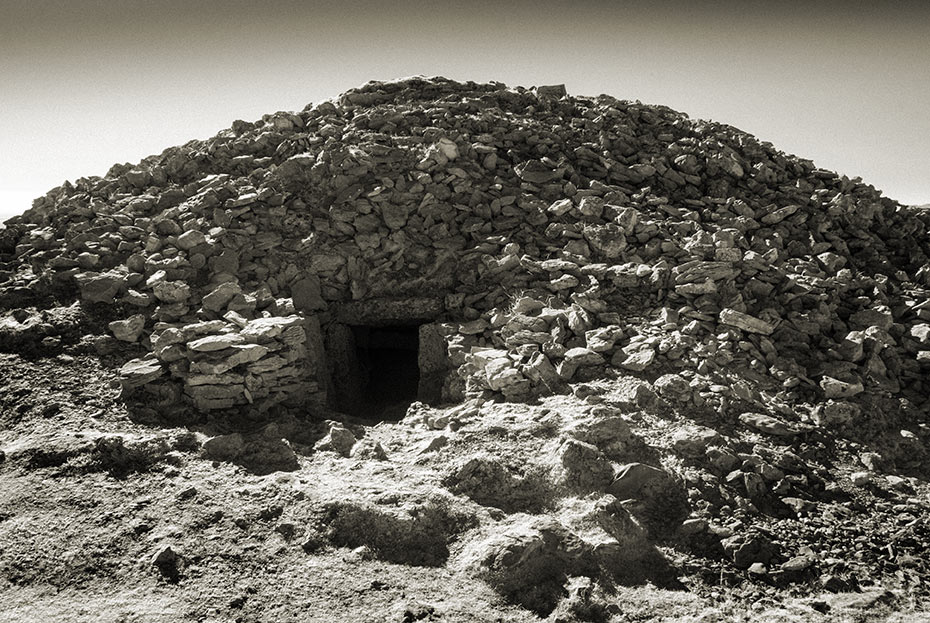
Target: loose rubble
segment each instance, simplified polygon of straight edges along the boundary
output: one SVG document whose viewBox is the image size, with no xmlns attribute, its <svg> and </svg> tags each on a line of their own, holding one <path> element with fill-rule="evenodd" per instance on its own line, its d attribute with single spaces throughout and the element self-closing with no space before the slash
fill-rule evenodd
<svg viewBox="0 0 930 623">
<path fill-rule="evenodd" d="M 95 356 L 117 370 L 122 402 L 135 419 L 209 429 L 196 455 L 221 467 L 228 462 L 255 474 L 303 472 L 309 459 L 337 464 L 423 466 L 446 497 L 396 507 L 362 499 L 328 505 L 302 543 L 309 554 L 331 546 L 353 548 L 357 559 L 456 569 L 483 579 L 501 598 L 541 616 L 610 620 L 610 586 L 645 582 L 707 591 L 723 582 L 752 591 L 843 591 L 882 586 L 926 594 L 928 435 L 930 400 L 930 211 L 900 205 L 862 182 L 821 169 L 734 128 L 637 102 L 568 96 L 561 87 L 515 88 L 429 77 L 369 84 L 295 113 L 278 112 L 107 172 L 53 189 L 0 232 L 0 351 L 34 359 Z M 415 388 L 403 401 L 364 402 L 360 389 L 375 373 L 357 352 L 376 340 L 417 353 Z M 34 451 L 11 446 L 0 451 L 4 466 L 72 471 L 86 449 Z M 148 559 L 166 581 L 183 583 L 195 560 L 165 545 Z M 409 432 L 409 445 L 390 444 L 380 419 Z M 277 534 L 295 536 L 302 528 L 288 519 Z M 399 386 L 410 379 L 392 370 L 389 381 Z"/>
</svg>

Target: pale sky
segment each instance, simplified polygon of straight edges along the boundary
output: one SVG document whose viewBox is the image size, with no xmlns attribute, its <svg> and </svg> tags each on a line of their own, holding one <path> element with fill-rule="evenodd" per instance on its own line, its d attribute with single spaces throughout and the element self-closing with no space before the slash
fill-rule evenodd
<svg viewBox="0 0 930 623">
<path fill-rule="evenodd" d="M 878 187 L 887 196 L 908 204 L 930 203 L 930 113 L 930 10 L 915 2 L 869 8 L 876 3 L 713 2 L 622 2 L 551 1 L 467 2 L 277 1 L 0 0 L 0 221 L 28 208 L 32 199 L 68 179 L 104 174 L 115 162 L 132 162 L 194 138 L 207 138 L 239 118 L 252 121 L 277 110 L 296 110 L 366 82 L 420 74 L 527 86 L 564 83 L 572 95 L 610 94 L 618 98 L 667 105 L 692 116 L 734 125 L 783 150 Z"/>
</svg>

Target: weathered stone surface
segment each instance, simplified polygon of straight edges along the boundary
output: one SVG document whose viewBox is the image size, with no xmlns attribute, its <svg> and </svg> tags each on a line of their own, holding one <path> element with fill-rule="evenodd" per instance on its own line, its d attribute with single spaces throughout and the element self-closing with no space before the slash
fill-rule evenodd
<svg viewBox="0 0 930 623">
<path fill-rule="evenodd" d="M 202 302 L 203 309 L 215 312 L 219 312 L 224 309 L 229 302 L 237 295 L 242 294 L 242 289 L 238 284 L 231 282 L 224 282 L 216 287 L 203 297 Z"/>
<path fill-rule="evenodd" d="M 546 355 L 540 352 L 533 354 L 528 362 L 522 369 L 524 375 L 536 383 L 542 385 L 551 393 L 559 393 L 564 385 L 564 384 L 556 369 Z"/>
<path fill-rule="evenodd" d="M 826 398 L 846 398 L 858 395 L 864 391 L 863 384 L 859 381 L 845 381 L 828 376 L 824 376 L 820 382 L 820 386 L 823 390 Z"/>
<path fill-rule="evenodd" d="M 685 456 L 694 458 L 704 456 L 709 446 L 720 441 L 720 436 L 715 430 L 705 427 L 686 427 L 673 434 L 671 438 L 672 446 L 676 451 Z"/>
<path fill-rule="evenodd" d="M 265 346 L 254 344 L 235 344 L 231 346 L 233 353 L 224 362 L 232 368 L 238 365 L 257 361 L 264 357 L 270 350 Z"/>
<path fill-rule="evenodd" d="M 796 435 L 805 429 L 797 424 L 789 423 L 779 418 L 759 413 L 745 413 L 738 416 L 741 422 L 759 431 L 770 435 L 790 437 Z"/>
<path fill-rule="evenodd" d="M 590 330 L 585 333 L 586 345 L 588 349 L 597 353 L 604 353 L 611 350 L 614 346 L 615 342 L 622 337 L 622 333 L 619 327 L 602 327 L 602 328 Z"/>
<path fill-rule="evenodd" d="M 481 455 L 468 458 L 464 463 L 456 466 L 443 482 L 453 493 L 465 495 L 480 505 L 498 508 L 508 512 L 537 512 L 547 507 L 550 485 L 544 477 L 531 474 L 523 474 L 525 466 L 512 465 L 506 461 L 506 457 L 487 456 Z"/>
<path fill-rule="evenodd" d="M 188 387 L 192 387 L 204 385 L 239 385 L 243 383 L 244 378 L 241 374 L 227 373 L 215 373 L 213 374 L 193 374 L 189 375 L 185 378 L 185 382 Z"/>
<path fill-rule="evenodd" d="M 561 169 L 552 168 L 539 160 L 529 160 L 518 165 L 513 169 L 518 178 L 526 182 L 534 184 L 545 184 L 556 180 L 562 177 L 563 173 Z"/>
<path fill-rule="evenodd" d="M 178 246 L 182 249 L 189 250 L 206 242 L 206 236 L 201 232 L 197 230 L 189 230 L 178 236 Z"/>
<path fill-rule="evenodd" d="M 234 433 L 230 434 L 213 437 L 204 442 L 202 449 L 206 458 L 214 460 L 226 461 L 230 461 L 239 457 L 245 449 L 245 442 L 243 436 L 239 433 Z"/>
<path fill-rule="evenodd" d="M 656 352 L 650 348 L 637 350 L 628 355 L 625 351 L 617 351 L 611 362 L 616 367 L 635 372 L 640 372 L 648 368 L 656 360 Z"/>
<path fill-rule="evenodd" d="M 321 295 L 320 279 L 309 276 L 296 282 L 291 287 L 291 295 L 296 309 L 305 312 L 311 312 L 324 309 L 326 304 Z"/>
<path fill-rule="evenodd" d="M 139 313 L 124 320 L 110 322 L 108 327 L 116 338 L 122 341 L 129 342 L 136 342 L 141 335 L 145 325 L 145 317 Z"/>
<path fill-rule="evenodd" d="M 552 520 L 535 520 L 513 524 L 500 533 L 492 536 L 478 546 L 475 555 L 475 566 L 479 576 L 484 579 L 505 598 L 537 612 L 550 613 L 561 598 L 568 576 L 586 574 L 596 567 L 596 559 L 580 538 L 562 525 Z"/>
<path fill-rule="evenodd" d="M 349 457 L 356 442 L 356 436 L 349 430 L 340 424 L 332 423 L 326 436 L 316 443 L 315 449 L 320 450 L 331 450 L 345 457 Z"/>
<path fill-rule="evenodd" d="M 605 491 L 622 501 L 631 500 L 625 506 L 646 528 L 651 537 L 659 537 L 676 532 L 681 522 L 687 517 L 690 510 L 685 490 L 678 480 L 663 469 L 641 463 L 630 463 L 619 468 L 613 481 Z"/>
<path fill-rule="evenodd" d="M 574 439 L 567 439 L 562 445 L 559 451 L 559 455 L 564 474 L 566 484 L 572 488 L 586 491 L 603 490 L 613 481 L 613 467 L 596 446 Z"/>
<path fill-rule="evenodd" d="M 829 400 L 824 404 L 818 406 L 813 413 L 815 423 L 819 426 L 826 427 L 840 427 L 852 424 L 860 417 L 862 410 L 858 405 L 849 402 Z"/>
<path fill-rule="evenodd" d="M 564 358 L 566 362 L 572 365 L 578 366 L 603 364 L 604 360 L 602 356 L 596 352 L 588 348 L 582 347 L 578 347 L 569 350 L 565 353 Z"/>
<path fill-rule="evenodd" d="M 765 335 L 771 335 L 775 328 L 769 323 L 744 313 L 731 309 L 725 309 L 720 311 L 719 318 L 721 323 L 734 326 L 747 332 Z"/>
<path fill-rule="evenodd" d="M 246 343 L 246 339 L 240 334 L 232 333 L 217 335 L 209 335 L 205 337 L 197 339 L 187 343 L 187 348 L 192 351 L 201 352 L 209 352 L 223 350 L 232 346 Z"/>
<path fill-rule="evenodd" d="M 692 391 L 689 382 L 681 376 L 677 374 L 665 374 L 657 379 L 653 386 L 658 395 L 663 398 L 672 402 L 686 402 L 691 399 Z"/>
<path fill-rule="evenodd" d="M 150 383 L 164 375 L 166 370 L 157 359 L 134 359 L 123 365 L 120 370 L 120 377 L 125 387 L 134 388 Z"/>
<path fill-rule="evenodd" d="M 777 548 L 766 536 L 756 533 L 748 535 L 735 535 L 721 541 L 721 545 L 737 567 L 747 569 L 754 563 L 768 564 L 777 553 Z"/>
<path fill-rule="evenodd" d="M 634 498 L 652 482 L 666 482 L 670 476 L 660 468 L 640 463 L 631 463 L 621 468 L 607 490 L 611 494 L 621 500 Z"/>
<path fill-rule="evenodd" d="M 75 278 L 81 293 L 82 300 L 93 303 L 112 303 L 117 294 L 126 284 L 125 276 L 115 272 L 111 271 L 106 273 L 97 273 L 89 272 L 76 274 Z"/>
<path fill-rule="evenodd" d="M 272 339 L 277 337 L 282 334 L 285 329 L 300 324 L 303 320 L 298 316 L 288 316 L 286 317 L 279 317 L 259 318 L 251 321 L 242 329 L 241 334 L 244 338 L 261 339 Z"/>
<path fill-rule="evenodd" d="M 631 441 L 633 436 L 629 425 L 623 417 L 604 407 L 599 406 L 591 409 L 588 413 L 572 422 L 566 427 L 565 432 L 576 439 L 594 446 L 601 451 L 606 453 L 622 453 L 626 448 L 625 444 Z"/>
<path fill-rule="evenodd" d="M 155 284 L 153 291 L 158 300 L 169 304 L 182 303 L 186 303 L 190 296 L 191 291 L 189 285 L 185 283 L 176 281 L 166 281 Z"/>
</svg>

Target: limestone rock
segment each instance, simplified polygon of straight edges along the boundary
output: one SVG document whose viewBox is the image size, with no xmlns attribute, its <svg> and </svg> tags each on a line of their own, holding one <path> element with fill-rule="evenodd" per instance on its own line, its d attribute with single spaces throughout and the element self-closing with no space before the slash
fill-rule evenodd
<svg viewBox="0 0 930 623">
<path fill-rule="evenodd" d="M 817 406 L 813 413 L 814 420 L 817 425 L 823 427 L 842 427 L 853 423 L 858 419 L 861 414 L 861 408 L 856 404 L 844 401 L 838 401 L 830 400 L 823 404 Z"/>
<path fill-rule="evenodd" d="M 139 313 L 124 320 L 110 322 L 108 327 L 116 338 L 122 341 L 129 342 L 137 342 L 145 326 L 145 317 Z"/>
<path fill-rule="evenodd" d="M 551 487 L 546 473 L 536 474 L 525 466 L 511 465 L 501 457 L 480 455 L 470 457 L 463 463 L 455 467 L 444 480 L 444 484 L 454 493 L 465 495 L 478 504 L 499 508 L 509 513 L 522 512 L 539 512 L 548 505 Z"/>
<path fill-rule="evenodd" d="M 219 312 L 224 309 L 229 302 L 237 295 L 242 293 L 241 286 L 232 282 L 224 282 L 216 287 L 203 297 L 202 302 L 203 309 L 215 312 Z"/>
<path fill-rule="evenodd" d="M 640 463 L 629 463 L 619 469 L 613 482 L 607 487 L 606 492 L 621 500 L 631 500 L 627 508 L 647 529 L 651 536 L 669 535 L 677 531 L 679 525 L 688 515 L 690 511 L 686 493 L 681 484 L 667 472 L 660 468 Z"/>
<path fill-rule="evenodd" d="M 357 440 L 354 434 L 342 425 L 334 423 L 330 427 L 326 436 L 316 443 L 315 449 L 320 450 L 331 450 L 345 457 L 349 457 Z"/>
<path fill-rule="evenodd" d="M 657 379 L 653 386 L 659 396 L 673 403 L 680 402 L 686 402 L 691 399 L 692 391 L 689 382 L 679 375 L 675 374 L 666 374 Z"/>
<path fill-rule="evenodd" d="M 846 381 L 838 379 L 825 375 L 820 382 L 820 386 L 823 390 L 826 398 L 847 398 L 855 396 L 863 392 L 864 388 L 861 381 Z"/>
<path fill-rule="evenodd" d="M 738 416 L 741 422 L 759 431 L 770 435 L 786 437 L 790 437 L 798 434 L 804 430 L 802 426 L 795 424 L 786 422 L 782 419 L 759 413 L 745 413 Z"/>
<path fill-rule="evenodd" d="M 583 347 L 579 347 L 568 350 L 565 354 L 564 358 L 566 362 L 574 366 L 597 365 L 604 363 L 603 357 L 596 352 L 588 348 Z"/>
<path fill-rule="evenodd" d="M 730 557 L 736 567 L 747 569 L 754 563 L 769 564 L 777 552 L 776 546 L 766 537 L 757 533 L 746 535 L 735 535 L 720 541 L 725 551 Z"/>
<path fill-rule="evenodd" d="M 529 160 L 516 166 L 514 170 L 517 177 L 526 182 L 534 184 L 545 184 L 556 180 L 562 177 L 563 171 L 559 169 L 552 168 L 545 164 L 539 160 Z"/>
<path fill-rule="evenodd" d="M 771 335 L 775 328 L 769 323 L 744 313 L 731 309 L 722 309 L 719 315 L 719 319 L 721 323 L 734 326 L 747 332 L 765 335 Z"/>
<path fill-rule="evenodd" d="M 123 365 L 120 370 L 120 378 L 124 386 L 130 388 L 139 387 L 152 382 L 164 375 L 166 370 L 158 360 L 154 359 L 134 359 Z"/>
<path fill-rule="evenodd" d="M 643 348 L 634 351 L 628 355 L 625 350 L 617 351 L 611 361 L 611 365 L 635 372 L 642 372 L 653 364 L 656 358 L 656 351 L 650 348 Z"/>
<path fill-rule="evenodd" d="M 589 412 L 571 422 L 565 429 L 566 434 L 570 435 L 576 439 L 591 445 L 604 452 L 621 452 L 626 444 L 634 438 L 630 426 L 624 418 L 612 410 L 602 406 L 597 406 L 590 409 Z"/>
<path fill-rule="evenodd" d="M 569 576 L 587 574 L 596 564 L 591 552 L 580 539 L 563 526 L 554 521 L 537 520 L 512 525 L 500 534 L 491 537 L 479 545 L 475 554 L 477 571 L 488 583 L 504 597 L 538 613 L 550 613 L 561 598 L 564 586 Z"/>
<path fill-rule="evenodd" d="M 209 459 L 223 461 L 232 461 L 239 457 L 245 449 L 245 442 L 243 437 L 239 432 L 230 434 L 213 437 L 204 442 L 202 449 L 205 457 Z"/>
<path fill-rule="evenodd" d="M 302 320 L 299 316 L 293 315 L 292 316 L 260 318 L 251 321 L 242 330 L 240 334 L 243 338 L 262 339 L 271 339 L 280 336 L 286 329 L 300 324 Z"/>
<path fill-rule="evenodd" d="M 186 303 L 190 296 L 191 291 L 190 286 L 185 283 L 177 281 L 165 281 L 156 284 L 153 289 L 155 297 L 160 301 L 170 304 L 181 303 Z"/>
<path fill-rule="evenodd" d="M 637 497 L 651 482 L 666 482 L 669 478 L 668 474 L 660 468 L 640 463 L 632 463 L 622 467 L 607 492 L 621 500 Z"/>
<path fill-rule="evenodd" d="M 685 456 L 695 458 L 704 456 L 708 447 L 720 441 L 720 436 L 717 432 L 710 428 L 693 426 L 684 428 L 673 434 L 671 438 L 672 446 L 677 452 Z"/>
<path fill-rule="evenodd" d="M 106 273 L 97 273 L 89 272 L 76 274 L 75 278 L 81 293 L 82 300 L 93 303 L 112 303 L 118 293 L 126 284 L 125 276 L 115 272 L 111 271 Z"/>
<path fill-rule="evenodd" d="M 197 230 L 189 230 L 178 236 L 178 246 L 182 249 L 189 250 L 206 242 L 206 236 L 201 232 Z"/>
<path fill-rule="evenodd" d="M 527 378 L 540 385 L 544 386 L 549 393 L 560 393 L 564 386 L 563 382 L 556 369 L 546 355 L 538 351 L 532 355 L 526 365 L 521 368 L 522 372 Z"/>
<path fill-rule="evenodd" d="M 196 352 L 210 352 L 223 350 L 236 345 L 244 344 L 247 340 L 241 334 L 233 333 L 216 335 L 209 335 L 205 337 L 197 339 L 187 343 L 187 348 Z"/>
<path fill-rule="evenodd" d="M 322 297 L 321 293 L 320 280 L 317 278 L 308 277 L 295 282 L 291 287 L 291 294 L 295 308 L 301 311 L 311 312 L 326 308 L 326 304 Z"/>
<path fill-rule="evenodd" d="M 569 487 L 585 491 L 602 490 L 608 486 L 613 480 L 613 467 L 596 446 L 574 439 L 568 439 L 562 445 L 559 452 L 560 461 L 565 474 L 565 482 Z"/>
</svg>

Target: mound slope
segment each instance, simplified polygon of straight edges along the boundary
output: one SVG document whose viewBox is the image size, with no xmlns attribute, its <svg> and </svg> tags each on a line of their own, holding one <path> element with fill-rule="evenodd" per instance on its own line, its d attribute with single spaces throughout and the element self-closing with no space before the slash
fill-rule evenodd
<svg viewBox="0 0 930 623">
<path fill-rule="evenodd" d="M 434 485 L 451 497 L 397 515 L 359 501 L 327 508 L 320 516 L 337 546 L 371 546 L 392 562 L 467 569 L 486 580 L 505 600 L 541 615 L 573 606 L 561 599 L 588 580 L 600 587 L 647 581 L 671 586 L 684 577 L 701 586 L 725 568 L 737 581 L 801 591 L 891 584 L 914 591 L 926 586 L 927 371 L 930 366 L 930 291 L 926 210 L 901 206 L 860 181 L 826 171 L 729 126 L 692 119 L 668 108 L 612 99 L 571 97 L 560 87 L 521 88 L 414 78 L 369 84 L 297 113 L 275 113 L 147 158 L 52 190 L 0 232 L 0 349 L 55 366 L 64 358 L 91 357 L 118 372 L 120 399 L 132 421 L 186 426 L 211 436 L 204 457 L 235 462 L 256 474 L 298 469 L 329 450 L 363 463 L 390 456 L 381 445 L 357 442 L 379 420 L 401 420 L 387 437 L 402 445 L 405 425 L 433 436 L 412 462 L 436 466 Z M 37 461 L 26 451 L 22 469 L 65 469 L 73 455 Z M 480 436 L 484 426 L 514 432 L 507 440 Z M 324 420 L 316 448 L 303 424 Z M 162 441 L 163 452 L 193 452 L 186 444 Z M 455 506 L 464 500 L 483 509 L 477 519 Z M 589 604 L 586 617 L 609 617 L 609 608 Z"/>
</svg>

